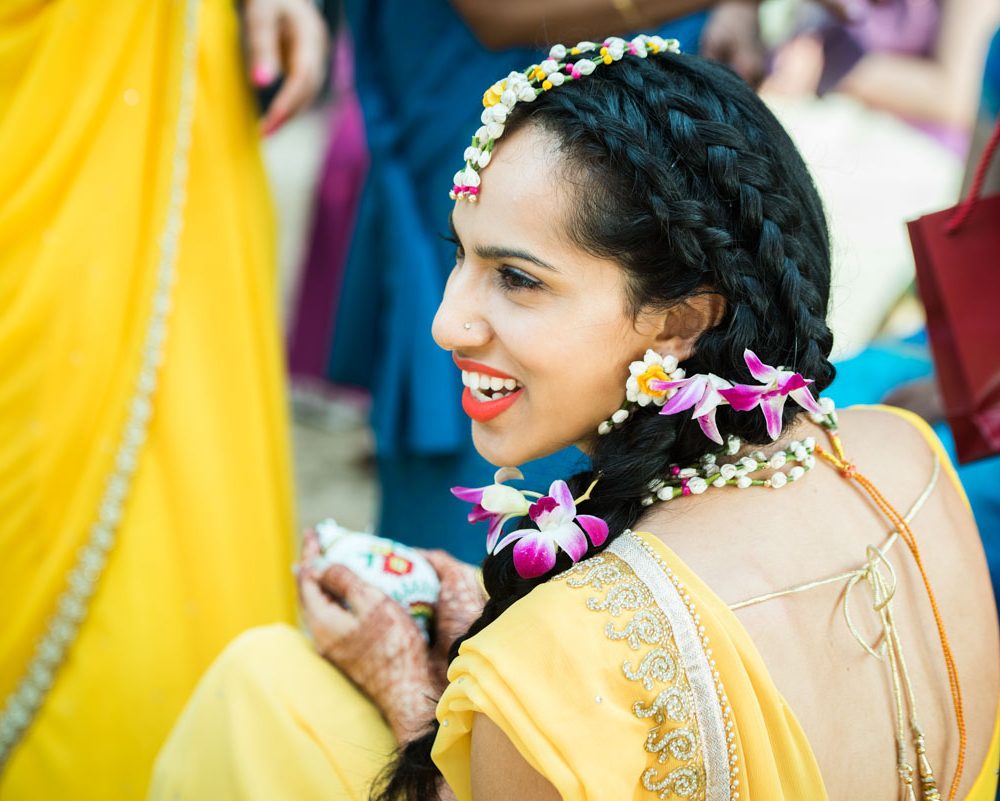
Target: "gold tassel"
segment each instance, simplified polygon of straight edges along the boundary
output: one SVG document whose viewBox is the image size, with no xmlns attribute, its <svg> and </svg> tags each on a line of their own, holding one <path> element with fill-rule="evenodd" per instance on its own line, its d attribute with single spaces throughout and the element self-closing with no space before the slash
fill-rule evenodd
<svg viewBox="0 0 1000 801">
<path fill-rule="evenodd" d="M 913 785 L 913 771 L 911 766 L 904 761 L 899 768 L 899 772 L 902 784 L 902 801 L 917 801 Z"/>
<path fill-rule="evenodd" d="M 921 783 L 923 801 L 940 801 L 941 795 L 938 789 L 933 770 L 926 755 L 926 751 L 924 743 L 924 738 L 922 734 L 918 734 L 915 739 L 915 746 L 917 751 L 919 772 Z"/>
</svg>

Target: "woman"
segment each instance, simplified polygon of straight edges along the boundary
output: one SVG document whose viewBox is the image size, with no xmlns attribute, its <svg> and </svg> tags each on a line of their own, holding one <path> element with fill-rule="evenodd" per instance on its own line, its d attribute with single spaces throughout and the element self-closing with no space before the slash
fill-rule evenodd
<svg viewBox="0 0 1000 801">
<path fill-rule="evenodd" d="M 552 59 L 496 84 L 484 95 L 484 121 L 453 187 L 456 261 L 434 323 L 434 337 L 461 369 L 476 448 L 496 466 L 521 463 L 574 442 L 589 453 L 594 468 L 530 497 L 511 487 L 516 473 L 505 470 L 489 488 L 454 490 L 475 504 L 469 519 L 490 521 L 483 576 L 489 600 L 451 653 L 447 687 L 438 698 L 436 661 L 403 611 L 339 567 L 314 576 L 310 543 L 300 573 L 302 603 L 318 651 L 340 669 L 331 671 L 293 631 L 256 631 L 232 646 L 203 681 L 158 761 L 153 798 L 364 798 L 395 741 L 404 745 L 371 794 L 376 799 L 752 799 L 893 798 L 902 788 L 921 797 L 993 798 L 997 757 L 997 623 L 982 551 L 966 503 L 938 446 L 913 419 L 873 408 L 844 412 L 839 427 L 851 464 L 830 429 L 836 416 L 814 398 L 833 380 L 825 315 L 829 283 L 829 252 L 822 210 L 806 170 L 784 132 L 748 87 L 723 68 L 697 58 L 663 52 L 663 40 L 639 38 L 552 50 Z M 448 579 L 438 609 L 440 642 L 456 614 L 454 583 Z"/>
<path fill-rule="evenodd" d="M 259 148 L 259 127 L 246 72 L 266 84 L 283 68 L 286 80 L 262 121 L 267 129 L 278 125 L 319 91 L 325 57 L 323 23 L 308 0 L 246 0 L 251 70 L 244 64 L 237 8 L 225 0 L 156 0 L 147 3 L 15 0 L 0 11 L 0 384 L 0 653 L 0 800 L 68 799 L 125 801 L 144 797 L 154 756 L 196 680 L 228 641 L 246 628 L 294 618 L 294 588 L 286 569 L 293 539 L 285 399 L 275 315 L 273 224 Z"/>
</svg>

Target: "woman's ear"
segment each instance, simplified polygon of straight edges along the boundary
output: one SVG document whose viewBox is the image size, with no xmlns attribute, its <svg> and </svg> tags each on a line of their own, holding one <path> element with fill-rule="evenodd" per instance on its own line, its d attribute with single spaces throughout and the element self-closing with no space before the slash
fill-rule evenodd
<svg viewBox="0 0 1000 801">
<path fill-rule="evenodd" d="M 663 354 L 672 354 L 680 361 L 686 360 L 693 354 L 696 342 L 702 333 L 715 327 L 721 322 L 726 312 L 727 306 L 725 298 L 720 294 L 709 289 L 699 291 L 663 312 L 659 312 L 659 320 L 653 322 L 657 329 L 651 347 L 657 352 Z"/>
</svg>

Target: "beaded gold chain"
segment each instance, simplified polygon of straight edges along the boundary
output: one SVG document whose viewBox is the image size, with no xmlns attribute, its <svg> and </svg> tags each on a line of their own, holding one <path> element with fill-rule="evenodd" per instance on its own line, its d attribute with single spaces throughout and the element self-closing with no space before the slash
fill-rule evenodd
<svg viewBox="0 0 1000 801">
<path fill-rule="evenodd" d="M 931 608 L 938 634 L 946 669 L 959 738 L 959 748 L 956 769 L 948 795 L 948 801 L 954 801 L 963 773 L 967 747 L 967 736 L 961 692 L 954 658 L 935 596 L 926 572 L 919 546 L 906 518 L 897 511 L 867 477 L 858 471 L 855 465 L 846 458 L 837 430 L 830 430 L 829 435 L 831 451 L 817 445 L 816 453 L 840 472 L 843 477 L 856 482 L 887 518 L 908 548 L 919 571 Z M 933 772 L 926 755 L 923 732 L 917 720 L 914 695 L 900 646 L 898 636 L 884 586 L 879 586 L 881 579 L 877 579 L 873 587 L 876 594 L 876 606 L 882 616 L 886 639 L 886 649 L 893 683 L 897 714 L 897 749 L 898 769 L 904 794 L 908 801 L 915 798 L 913 787 L 913 770 L 906 759 L 905 749 L 903 688 L 910 710 L 910 729 L 916 753 L 921 784 L 921 796 L 926 801 L 938 801 L 940 795 Z"/>
</svg>

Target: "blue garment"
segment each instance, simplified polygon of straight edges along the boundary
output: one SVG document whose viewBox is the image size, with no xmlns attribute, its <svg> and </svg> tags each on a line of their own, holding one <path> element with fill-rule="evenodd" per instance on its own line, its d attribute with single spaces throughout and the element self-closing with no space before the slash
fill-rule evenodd
<svg viewBox="0 0 1000 801">
<path fill-rule="evenodd" d="M 934 366 L 923 331 L 905 340 L 874 343 L 856 356 L 837 365 L 837 378 L 824 394 L 832 398 L 838 406 L 879 403 L 889 391 L 906 382 L 931 376 Z M 985 549 L 995 593 L 1000 589 L 1000 491 L 1000 456 L 964 465 L 956 465 L 958 475 L 969 498 Z M 956 458 L 954 441 L 947 424 L 942 422 L 934 425 L 935 432 L 941 440 L 953 462 Z"/>
<path fill-rule="evenodd" d="M 994 35 L 989 48 L 985 65 L 981 99 L 980 114 L 990 120 L 996 120 L 1000 112 L 1000 28 Z"/>
<path fill-rule="evenodd" d="M 482 94 L 491 83 L 544 58 L 543 51 L 518 47 L 496 52 L 486 50 L 446 0 L 348 0 L 346 9 L 356 49 L 356 87 L 366 124 L 372 166 L 360 203 L 337 313 L 328 376 L 334 382 L 367 388 L 372 394 L 372 416 L 382 497 L 378 526 L 381 533 L 403 541 L 446 548 L 465 558 L 480 560 L 485 533 L 464 523 L 465 505 L 449 496 L 450 485 L 479 486 L 489 483 L 494 470 L 472 448 L 470 421 L 461 409 L 461 380 L 449 354 L 434 345 L 430 327 L 453 262 L 453 247 L 441 240 L 452 205 L 447 195 L 465 147 L 480 124 Z M 578 451 L 566 451 L 531 466 L 531 486 L 544 490 L 552 479 L 568 475 L 568 465 L 581 462 Z M 682 48 L 695 51 L 706 15 L 697 13 L 660 31 L 681 40 Z"/>
</svg>

